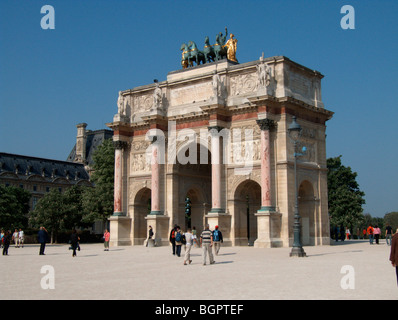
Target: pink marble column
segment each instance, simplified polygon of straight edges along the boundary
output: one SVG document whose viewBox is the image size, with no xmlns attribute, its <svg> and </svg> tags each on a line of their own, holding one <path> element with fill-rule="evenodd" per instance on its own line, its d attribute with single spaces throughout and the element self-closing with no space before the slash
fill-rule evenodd
<svg viewBox="0 0 398 320">
<path fill-rule="evenodd" d="M 154 136 L 152 143 L 151 166 L 151 210 L 150 215 L 161 215 L 164 213 L 160 209 L 160 164 L 159 145 L 155 142 L 161 139 L 163 137 Z"/>
<path fill-rule="evenodd" d="M 257 120 L 258 125 L 260 126 L 261 132 L 261 207 L 260 211 L 274 211 L 275 207 L 272 206 L 271 187 L 271 166 L 270 143 L 270 130 L 274 124 L 273 120 L 267 119 L 263 119 L 261 120 Z"/>
<path fill-rule="evenodd" d="M 221 205 L 221 174 L 222 166 L 221 162 L 220 145 L 220 138 L 218 135 L 218 133 L 222 128 L 216 126 L 208 128 L 210 132 L 211 136 L 211 148 L 212 182 L 212 208 L 210 213 L 218 213 L 223 212 Z"/>
<path fill-rule="evenodd" d="M 160 178 L 159 163 L 159 159 L 158 155 L 159 149 L 157 145 L 153 143 L 152 147 L 151 168 L 151 214 L 159 214 L 160 212 L 160 195 L 159 182 Z"/>
<path fill-rule="evenodd" d="M 114 211 L 113 215 L 117 216 L 126 215 L 123 213 L 122 200 L 122 160 L 123 150 L 126 146 L 126 142 L 120 141 L 116 141 L 114 142 L 115 150 L 115 159 L 114 182 Z"/>
</svg>

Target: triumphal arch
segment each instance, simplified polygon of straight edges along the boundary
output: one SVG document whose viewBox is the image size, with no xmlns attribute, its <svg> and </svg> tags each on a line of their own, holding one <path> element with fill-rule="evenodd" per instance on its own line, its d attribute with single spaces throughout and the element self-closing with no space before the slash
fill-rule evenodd
<svg viewBox="0 0 398 320">
<path fill-rule="evenodd" d="M 147 237 L 148 226 L 152 226 L 156 245 L 168 245 L 170 229 L 177 223 L 184 231 L 189 227 L 195 227 L 199 235 L 207 222 L 212 230 L 217 224 L 223 233 L 225 246 L 253 245 L 257 247 L 285 247 L 293 245 L 294 206 L 295 206 L 294 145 L 287 132 L 294 116 L 303 130 L 299 146 L 305 146 L 306 150 L 297 160 L 297 179 L 302 245 L 329 245 L 326 151 L 326 121 L 332 118 L 333 112 L 326 110 L 321 97 L 321 73 L 303 66 L 283 56 L 275 56 L 238 64 L 236 57 L 223 56 L 195 64 L 184 59 L 185 52 L 182 47 L 182 69 L 168 73 L 166 80 L 118 92 L 118 112 L 108 125 L 114 132 L 115 154 L 115 185 L 114 214 L 110 217 L 111 245 L 142 245 Z M 188 198 L 190 203 L 189 214 L 185 210 Z"/>
</svg>

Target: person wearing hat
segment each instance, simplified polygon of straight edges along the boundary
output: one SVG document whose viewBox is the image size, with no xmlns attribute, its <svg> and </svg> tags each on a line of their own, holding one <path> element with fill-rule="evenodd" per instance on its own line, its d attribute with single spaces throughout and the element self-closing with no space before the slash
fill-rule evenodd
<svg viewBox="0 0 398 320">
<path fill-rule="evenodd" d="M 213 237 L 214 251 L 215 255 L 218 255 L 220 248 L 220 246 L 223 241 L 222 233 L 221 232 L 218 228 L 219 228 L 217 224 L 215 227 L 215 229 L 213 232 Z"/>
</svg>

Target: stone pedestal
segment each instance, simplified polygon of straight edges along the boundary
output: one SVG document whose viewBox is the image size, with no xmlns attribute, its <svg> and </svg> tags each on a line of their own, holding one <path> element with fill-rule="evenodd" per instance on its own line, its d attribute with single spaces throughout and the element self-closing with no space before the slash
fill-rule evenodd
<svg viewBox="0 0 398 320">
<path fill-rule="evenodd" d="M 110 224 L 110 246 L 114 246 L 131 245 L 130 233 L 131 229 L 131 219 L 130 217 L 122 216 L 112 216 L 109 218 Z"/>
<path fill-rule="evenodd" d="M 219 230 L 222 232 L 223 238 L 223 245 L 226 246 L 231 246 L 232 242 L 229 236 L 231 228 L 231 215 L 224 213 L 215 213 L 209 212 L 205 217 L 207 220 L 207 224 L 209 224 L 209 229 L 213 231 L 214 230 L 216 225 L 219 226 Z"/>
<path fill-rule="evenodd" d="M 274 211 L 260 210 L 254 215 L 258 218 L 257 219 L 258 233 L 257 231 L 258 236 L 254 243 L 254 247 L 261 248 L 283 247 L 283 241 L 279 238 L 281 223 L 281 214 Z"/>
<path fill-rule="evenodd" d="M 156 246 L 160 246 L 169 245 L 169 217 L 164 215 L 155 215 L 151 214 L 145 217 L 147 221 L 147 235 L 145 236 L 149 236 L 148 235 L 149 226 L 152 226 L 153 231 L 154 235 L 153 237 Z"/>
</svg>

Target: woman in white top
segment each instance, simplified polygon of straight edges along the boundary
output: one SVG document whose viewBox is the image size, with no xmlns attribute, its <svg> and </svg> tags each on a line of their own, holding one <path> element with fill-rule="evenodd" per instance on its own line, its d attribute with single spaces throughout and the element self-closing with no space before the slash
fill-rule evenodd
<svg viewBox="0 0 398 320">
<path fill-rule="evenodd" d="M 190 264 L 191 264 L 192 260 L 190 260 L 190 253 L 193 241 L 193 236 L 189 227 L 187 231 L 185 234 L 184 233 L 186 242 L 185 248 L 184 265 L 187 265 L 186 261 L 187 262 Z"/>
<path fill-rule="evenodd" d="M 19 234 L 17 229 L 15 229 L 15 232 L 13 234 L 13 239 L 15 243 L 15 248 L 18 248 L 18 244 Z"/>
</svg>

